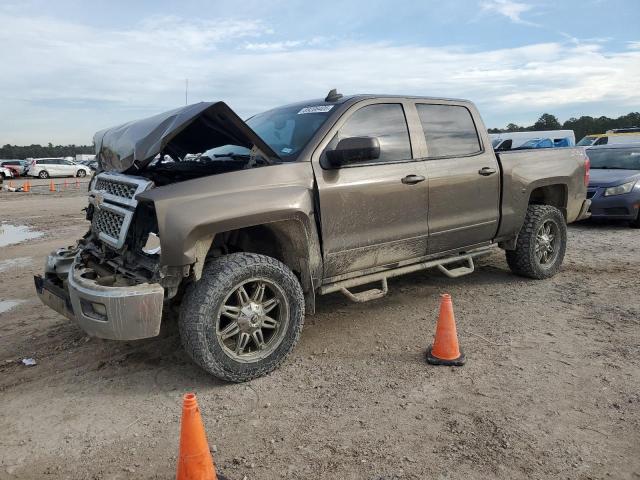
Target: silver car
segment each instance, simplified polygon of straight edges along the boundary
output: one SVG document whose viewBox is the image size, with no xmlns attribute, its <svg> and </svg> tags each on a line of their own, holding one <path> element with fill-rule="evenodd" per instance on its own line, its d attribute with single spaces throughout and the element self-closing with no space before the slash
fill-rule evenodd
<svg viewBox="0 0 640 480">
<path fill-rule="evenodd" d="M 84 177 L 91 171 L 88 167 L 74 163 L 75 162 L 62 158 L 41 158 L 32 160 L 26 175 L 45 179 L 52 177 L 66 177 L 70 176 L 77 177 Z"/>
</svg>

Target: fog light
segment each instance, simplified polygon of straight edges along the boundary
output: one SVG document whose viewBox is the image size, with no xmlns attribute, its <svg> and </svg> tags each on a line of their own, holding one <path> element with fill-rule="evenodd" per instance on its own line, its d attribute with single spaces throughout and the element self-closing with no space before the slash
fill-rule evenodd
<svg viewBox="0 0 640 480">
<path fill-rule="evenodd" d="M 93 311 L 99 315 L 106 317 L 107 313 L 105 305 L 98 303 L 91 302 L 91 306 L 93 310 Z"/>
<path fill-rule="evenodd" d="M 141 250 L 145 253 L 151 255 L 159 254 L 161 250 L 160 244 L 160 240 L 158 235 L 150 231 L 145 245 Z"/>
</svg>

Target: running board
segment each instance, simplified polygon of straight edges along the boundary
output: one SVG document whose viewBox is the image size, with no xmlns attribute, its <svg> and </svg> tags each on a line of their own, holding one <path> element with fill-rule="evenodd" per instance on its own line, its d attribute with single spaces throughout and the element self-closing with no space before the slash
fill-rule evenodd
<svg viewBox="0 0 640 480">
<path fill-rule="evenodd" d="M 462 266 L 455 268 L 450 269 L 446 268 L 444 264 L 440 264 L 436 267 L 444 274 L 450 278 L 457 278 L 474 272 L 475 267 L 474 265 L 473 258 L 470 256 L 467 257 L 462 260 L 467 264 Z"/>
<path fill-rule="evenodd" d="M 383 278 L 381 281 L 381 289 L 376 289 L 376 288 L 361 292 L 355 293 L 350 292 L 347 288 L 343 287 L 340 290 L 344 295 L 352 301 L 358 303 L 362 303 L 384 297 L 388 292 L 387 278 Z"/>
<path fill-rule="evenodd" d="M 350 299 L 357 302 L 363 302 L 380 298 L 384 296 L 388 291 L 386 279 L 431 268 L 436 267 L 444 274 L 451 278 L 457 278 L 472 273 L 475 269 L 473 259 L 490 253 L 493 249 L 493 245 L 467 253 L 418 263 L 361 276 L 324 285 L 320 287 L 319 293 L 322 295 L 340 291 Z M 382 281 L 382 289 L 373 289 L 355 294 L 349 291 L 350 288 L 375 282 Z M 447 265 L 464 262 L 464 265 L 450 269 L 445 267 Z"/>
</svg>

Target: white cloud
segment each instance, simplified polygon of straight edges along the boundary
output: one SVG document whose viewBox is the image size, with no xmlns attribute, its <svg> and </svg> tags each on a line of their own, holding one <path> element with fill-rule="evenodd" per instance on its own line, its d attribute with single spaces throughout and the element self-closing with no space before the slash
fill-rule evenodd
<svg viewBox="0 0 640 480">
<path fill-rule="evenodd" d="M 476 52 L 459 47 L 436 47 L 317 38 L 280 41 L 266 24 L 253 20 L 233 20 L 213 22 L 191 22 L 172 17 L 154 17 L 130 29 L 98 29 L 48 18 L 8 16 L 1 13 L 0 60 L 4 73 L 0 77 L 0 143 L 60 142 L 85 143 L 101 128 L 172 108 L 184 102 L 184 79 L 189 78 L 189 102 L 222 99 L 244 116 L 287 102 L 324 96 L 330 88 L 336 87 L 343 93 L 387 93 L 463 97 L 477 102 L 490 125 L 501 125 L 511 121 L 533 121 L 543 111 L 554 113 L 571 107 L 576 113 L 626 113 L 640 105 L 640 50 L 635 43 L 622 52 L 607 52 L 601 43 L 554 42 Z M 591 105 L 598 105 L 598 112 L 583 112 Z M 600 110 L 606 100 L 610 112 Z"/>
<path fill-rule="evenodd" d="M 510 0 L 486 0 L 480 2 L 481 11 L 498 14 L 506 17 L 515 23 L 533 25 L 533 23 L 526 21 L 522 19 L 522 14 L 526 13 L 533 9 L 533 5 L 521 2 Z"/>
</svg>

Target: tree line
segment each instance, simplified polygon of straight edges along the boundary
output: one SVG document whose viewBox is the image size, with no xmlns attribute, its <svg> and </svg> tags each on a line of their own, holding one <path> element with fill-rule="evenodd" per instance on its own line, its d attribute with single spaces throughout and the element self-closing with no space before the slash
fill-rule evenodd
<svg viewBox="0 0 640 480">
<path fill-rule="evenodd" d="M 6 144 L 0 147 L 0 159 L 22 159 L 31 158 L 54 157 L 75 157 L 76 154 L 91 154 L 95 153 L 94 146 L 90 145 L 54 145 L 50 143 L 45 146 L 34 144 L 26 146 L 21 146 Z"/>
<path fill-rule="evenodd" d="M 604 116 L 597 117 L 585 116 L 578 118 L 572 117 L 561 124 L 555 115 L 544 113 L 532 126 L 520 126 L 511 122 L 504 128 L 492 128 L 488 129 L 489 133 L 517 132 L 522 131 L 537 131 L 567 129 L 574 131 L 577 142 L 586 135 L 597 133 L 604 133 L 608 130 L 636 126 L 640 126 L 640 112 L 632 112 L 614 119 Z"/>
</svg>

